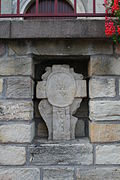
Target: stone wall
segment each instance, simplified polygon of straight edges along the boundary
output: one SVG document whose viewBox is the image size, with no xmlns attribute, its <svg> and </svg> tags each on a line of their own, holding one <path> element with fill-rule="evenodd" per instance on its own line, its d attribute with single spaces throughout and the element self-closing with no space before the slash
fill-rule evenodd
<svg viewBox="0 0 120 180">
<path fill-rule="evenodd" d="M 114 46 L 111 41 L 103 37 L 99 38 L 87 38 L 89 39 L 73 38 L 69 39 L 65 38 L 38 38 L 20 39 L 1 39 L 0 44 L 0 180 L 71 180 L 85 180 L 90 179 L 94 180 L 113 179 L 118 180 L 120 176 L 120 119 L 120 69 L 119 46 Z M 57 58 L 60 61 L 66 58 L 71 60 L 67 63 L 72 66 L 72 62 L 77 66 L 80 72 L 83 70 L 83 74 L 88 82 L 89 116 L 86 117 L 89 122 L 88 134 L 84 138 L 68 141 L 48 141 L 40 138 L 36 139 L 35 116 L 36 111 L 35 106 L 35 89 L 39 76 L 36 72 L 36 66 L 40 69 L 40 62 L 44 63 L 45 61 L 44 68 L 48 63 L 53 64 Z M 86 68 L 88 63 L 88 72 L 86 72 L 81 67 L 84 63 Z M 81 113 L 79 109 L 78 117 Z M 86 111 L 83 112 L 86 116 Z"/>
</svg>

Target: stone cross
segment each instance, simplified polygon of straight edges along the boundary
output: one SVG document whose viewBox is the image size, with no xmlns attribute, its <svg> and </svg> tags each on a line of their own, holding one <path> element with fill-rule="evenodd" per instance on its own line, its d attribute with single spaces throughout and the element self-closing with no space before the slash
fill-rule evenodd
<svg viewBox="0 0 120 180">
<path fill-rule="evenodd" d="M 86 81 L 84 80 L 82 75 L 74 72 L 74 69 L 69 67 L 69 65 L 54 65 L 51 67 L 47 67 L 46 69 L 46 73 L 42 75 L 42 79 L 43 81 L 38 82 L 37 87 L 37 98 L 38 98 L 42 99 L 39 104 L 39 109 L 40 113 L 46 124 L 48 128 L 49 135 L 48 139 L 51 140 L 66 140 L 75 139 L 75 131 L 76 123 L 78 119 L 75 117 L 73 115 L 80 106 L 83 97 L 86 97 Z"/>
</svg>

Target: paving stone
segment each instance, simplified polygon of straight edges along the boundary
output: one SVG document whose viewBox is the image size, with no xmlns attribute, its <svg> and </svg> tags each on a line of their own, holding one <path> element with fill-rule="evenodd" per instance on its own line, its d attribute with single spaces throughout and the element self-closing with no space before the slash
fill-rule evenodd
<svg viewBox="0 0 120 180">
<path fill-rule="evenodd" d="M 7 88 L 6 89 L 6 97 L 9 98 L 22 98 L 20 99 L 25 98 L 23 99 L 28 98 L 33 98 L 33 82 L 31 78 L 29 77 L 10 77 L 6 79 Z"/>
<path fill-rule="evenodd" d="M 120 120 L 120 101 L 108 101 L 110 100 L 104 101 L 106 100 L 102 101 L 93 101 L 91 100 L 89 104 L 90 119 L 94 121 L 109 120 Z"/>
<path fill-rule="evenodd" d="M 16 143 L 20 143 L 31 142 L 33 140 L 35 132 L 33 131 L 35 130 L 34 123 L 33 123 L 29 125 L 25 124 L 15 124 L 1 125 L 0 128 L 0 142 L 5 143 L 12 142 Z"/>
<path fill-rule="evenodd" d="M 26 152 L 25 147 L 19 147 L 8 145 L 0 145 L 0 165 L 21 165 L 25 164 L 26 160 Z"/>
<path fill-rule="evenodd" d="M 74 168 L 68 167 L 45 167 L 43 170 L 43 180 L 74 180 Z"/>
<path fill-rule="evenodd" d="M 38 168 L 1 168 L 0 171 L 0 180 L 40 180 L 40 172 Z"/>
<path fill-rule="evenodd" d="M 103 97 L 114 97 L 116 95 L 115 88 L 115 80 L 114 78 L 104 77 L 92 77 L 94 78 L 90 79 L 89 84 L 89 92 L 90 98 Z"/>
<path fill-rule="evenodd" d="M 31 120 L 33 117 L 33 105 L 32 101 L 20 101 L 14 100 L 10 101 L 9 99 L 9 101 L 7 100 L 3 101 L 5 100 L 1 100 L 0 103 L 0 120 Z"/>
<path fill-rule="evenodd" d="M 87 139 L 83 140 L 81 138 L 81 140 L 62 142 L 64 143 L 57 142 L 59 143 L 51 141 L 51 143 L 40 143 L 38 146 L 37 144 L 29 146 L 30 159 L 30 163 L 36 165 L 74 165 L 78 165 L 82 164 L 83 165 L 87 165 L 92 164 L 93 161 L 92 146 Z"/>
<path fill-rule="evenodd" d="M 96 164 L 120 164 L 120 145 L 118 144 L 114 144 L 112 145 L 98 145 L 96 148 Z"/>
<path fill-rule="evenodd" d="M 120 141 L 120 124 L 109 124 L 93 123 L 89 123 L 89 135 L 92 143 L 93 142 L 109 142 Z"/>
</svg>

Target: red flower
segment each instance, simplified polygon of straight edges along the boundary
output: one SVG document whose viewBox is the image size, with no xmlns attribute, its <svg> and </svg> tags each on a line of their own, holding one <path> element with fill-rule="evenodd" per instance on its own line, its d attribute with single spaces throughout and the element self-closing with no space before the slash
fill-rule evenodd
<svg viewBox="0 0 120 180">
<path fill-rule="evenodd" d="M 113 22 L 111 21 L 107 22 L 105 24 L 105 32 L 106 36 L 108 36 L 109 37 L 114 35 L 116 31 L 115 32 L 115 27 Z"/>
<path fill-rule="evenodd" d="M 117 29 L 117 31 L 120 36 L 120 26 L 118 24 Z"/>
</svg>

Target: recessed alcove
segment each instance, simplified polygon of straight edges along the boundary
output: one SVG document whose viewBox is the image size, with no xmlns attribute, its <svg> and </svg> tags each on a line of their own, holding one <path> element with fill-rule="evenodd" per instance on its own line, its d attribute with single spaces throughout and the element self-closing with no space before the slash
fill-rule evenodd
<svg viewBox="0 0 120 180">
<path fill-rule="evenodd" d="M 89 56 L 77 56 L 79 57 L 73 56 L 74 57 L 70 56 L 71 57 L 65 56 L 66 57 L 60 56 L 55 56 L 47 57 L 39 56 L 35 56 L 33 57 L 35 66 L 34 65 L 35 72 L 34 70 L 35 74 L 34 75 L 36 83 L 34 91 L 36 92 L 36 89 L 37 83 L 42 80 L 41 77 L 45 72 L 45 68 L 49 66 L 50 67 L 52 67 L 52 65 L 59 65 L 66 64 L 70 66 L 72 68 L 74 68 L 75 73 L 78 73 L 83 75 L 85 80 L 88 82 L 88 68 Z M 88 135 L 88 96 L 82 100 L 80 107 L 79 107 L 74 115 L 74 116 L 78 118 L 75 129 L 75 137 L 76 139 L 89 136 Z M 41 116 L 38 109 L 38 105 L 41 100 L 36 97 L 36 93 L 35 94 L 34 99 L 34 103 L 35 107 L 34 116 L 36 127 L 36 139 L 48 139 L 48 130 L 47 126 L 45 122 Z M 88 84 L 87 87 L 88 89 Z"/>
</svg>

